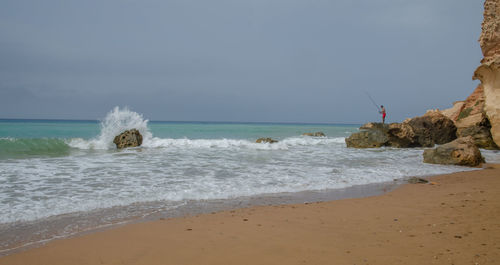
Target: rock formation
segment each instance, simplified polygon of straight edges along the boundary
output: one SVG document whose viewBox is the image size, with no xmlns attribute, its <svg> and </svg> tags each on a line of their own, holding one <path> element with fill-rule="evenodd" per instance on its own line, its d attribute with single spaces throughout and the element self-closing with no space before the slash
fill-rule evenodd
<svg viewBox="0 0 500 265">
<path fill-rule="evenodd" d="M 418 146 L 428 147 L 432 147 L 436 144 L 444 144 L 456 139 L 456 127 L 452 120 L 447 117 L 443 115 L 438 111 L 428 111 L 425 115 L 418 117 L 413 118 L 405 122 L 413 129 L 414 137 L 415 137 L 414 142 L 416 142 Z"/>
<path fill-rule="evenodd" d="M 484 90 L 485 102 L 484 110 L 491 125 L 491 131 L 492 137 L 497 146 L 500 146 L 500 0 L 486 0 L 484 4 L 484 19 L 482 25 L 482 32 L 479 40 L 482 51 L 484 57 L 481 61 L 481 65 L 474 71 L 473 79 L 479 79 Z"/>
<path fill-rule="evenodd" d="M 322 132 L 317 132 L 313 133 L 304 133 L 301 135 L 305 136 L 320 137 L 325 137 L 326 135 Z"/>
<path fill-rule="evenodd" d="M 491 126 L 484 110 L 485 102 L 484 90 L 482 85 L 480 84 L 468 98 L 464 101 L 456 102 L 452 108 L 442 111 L 443 114 L 455 122 L 457 129 L 457 137 L 461 137 L 472 136 L 476 144 L 479 148 L 492 149 L 498 149 L 497 145 L 494 143 L 490 132 Z"/>
<path fill-rule="evenodd" d="M 388 125 L 380 123 L 367 123 L 360 128 L 361 132 L 353 134 L 345 140 L 347 147 L 362 148 L 368 148 L 386 146 L 401 148 L 416 147 L 431 147 L 437 144 L 444 144 L 456 139 L 456 133 L 457 129 L 452 120 L 442 114 L 438 111 L 428 111 L 425 115 L 406 120 L 402 123 L 393 123 Z"/>
<path fill-rule="evenodd" d="M 363 131 L 353 134 L 349 137 L 345 139 L 346 144 L 348 148 L 376 148 L 388 145 L 387 144 L 389 139 L 387 135 L 386 131 L 377 129 L 372 129 Z"/>
<path fill-rule="evenodd" d="M 130 129 L 132 130 L 127 130 L 120 134 L 115 137 L 113 141 L 118 149 L 121 149 L 129 147 L 136 147 L 141 145 L 143 140 L 143 138 L 139 131 L 136 129 Z"/>
<path fill-rule="evenodd" d="M 475 144 L 472 137 L 463 137 L 455 140 L 451 142 L 437 147 L 433 149 L 428 149 L 424 151 L 423 155 L 425 163 L 439 164 L 456 165 L 469 166 L 474 167 L 484 163 L 484 159 L 481 154 L 480 151 Z"/>
<path fill-rule="evenodd" d="M 278 141 L 271 138 L 260 138 L 256 140 L 256 143 L 274 143 L 278 142 Z"/>
</svg>

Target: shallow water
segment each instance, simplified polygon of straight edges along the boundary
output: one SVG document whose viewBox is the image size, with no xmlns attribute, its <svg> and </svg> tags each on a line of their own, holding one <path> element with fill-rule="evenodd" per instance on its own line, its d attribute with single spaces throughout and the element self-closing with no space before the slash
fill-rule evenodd
<svg viewBox="0 0 500 265">
<path fill-rule="evenodd" d="M 100 122 L 86 121 L 0 121 L 0 230 L 7 231 L 23 229 L 33 236 L 32 241 L 42 240 L 127 220 L 149 216 L 158 212 L 167 213 L 183 207 L 209 201 L 216 202 L 288 193 L 329 191 L 367 184 L 390 182 L 412 176 L 423 176 L 469 170 L 463 167 L 423 164 L 422 158 L 423 149 L 347 149 L 343 138 L 356 131 L 359 125 L 216 123 L 150 122 L 135 112 L 116 108 Z M 126 129 L 137 128 L 145 138 L 141 147 L 117 151 L 112 142 L 114 136 Z M 482 151 L 488 162 L 500 162 L 498 151 Z M 275 144 L 258 144 L 254 141 L 260 137 L 271 137 L 280 141 Z M 305 137 L 301 133 L 323 131 L 328 137 Z M 5 249 L 12 245 L 13 239 L 3 239 L 1 243 Z"/>
</svg>

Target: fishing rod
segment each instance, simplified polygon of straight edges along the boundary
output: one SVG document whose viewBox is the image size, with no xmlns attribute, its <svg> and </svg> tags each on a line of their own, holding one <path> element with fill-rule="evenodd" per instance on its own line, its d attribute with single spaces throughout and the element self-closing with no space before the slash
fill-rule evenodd
<svg viewBox="0 0 500 265">
<path fill-rule="evenodd" d="M 373 99 L 368 92 L 364 91 L 366 95 L 367 95 L 371 102 L 372 102 L 379 112 L 381 111 L 378 105 Z"/>
</svg>

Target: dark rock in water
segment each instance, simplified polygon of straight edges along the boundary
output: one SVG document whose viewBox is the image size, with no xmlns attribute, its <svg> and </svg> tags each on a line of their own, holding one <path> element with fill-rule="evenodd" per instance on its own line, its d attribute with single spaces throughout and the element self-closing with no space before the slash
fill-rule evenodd
<svg viewBox="0 0 500 265">
<path fill-rule="evenodd" d="M 256 140 L 256 143 L 275 143 L 279 141 L 275 140 L 274 140 L 270 138 L 260 138 Z"/>
<path fill-rule="evenodd" d="M 412 178 L 408 179 L 408 183 L 413 184 L 424 184 L 429 182 L 429 181 L 424 179 L 415 177 L 410 177 Z"/>
<path fill-rule="evenodd" d="M 362 148 L 375 148 L 380 147 L 386 145 L 389 140 L 387 134 L 380 130 L 366 130 L 368 131 L 363 131 L 353 134 L 347 138 L 345 140 L 347 147 Z"/>
<path fill-rule="evenodd" d="M 143 138 L 139 131 L 136 129 L 133 129 L 125 131 L 119 135 L 116 136 L 113 141 L 118 149 L 121 149 L 129 147 L 136 147 L 141 145 L 143 140 Z"/>
<path fill-rule="evenodd" d="M 465 137 L 459 138 L 451 142 L 437 147 L 433 149 L 428 149 L 423 152 L 424 163 L 455 165 L 469 166 L 473 167 L 481 165 L 480 164 L 485 162 L 478 147 L 475 144 L 473 138 L 469 136 L 470 137 Z"/>
<path fill-rule="evenodd" d="M 326 135 L 322 132 L 317 132 L 313 133 L 304 133 L 301 135 L 305 136 L 320 137 L 325 137 Z"/>
</svg>

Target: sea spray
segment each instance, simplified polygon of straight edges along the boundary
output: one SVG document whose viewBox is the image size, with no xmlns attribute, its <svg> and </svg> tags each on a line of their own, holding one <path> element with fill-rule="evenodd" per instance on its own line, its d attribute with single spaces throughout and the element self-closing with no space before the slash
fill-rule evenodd
<svg viewBox="0 0 500 265">
<path fill-rule="evenodd" d="M 125 130 L 136 129 L 140 132 L 143 137 L 143 142 L 146 143 L 152 139 L 152 135 L 148 128 L 148 120 L 144 119 L 142 115 L 132 111 L 125 107 L 121 109 L 119 107 L 115 107 L 112 111 L 108 113 L 101 123 L 101 131 L 98 137 L 90 140 L 86 140 L 79 138 L 73 139 L 68 143 L 72 147 L 82 149 L 115 149 L 113 142 L 114 137 L 125 131 Z"/>
</svg>

